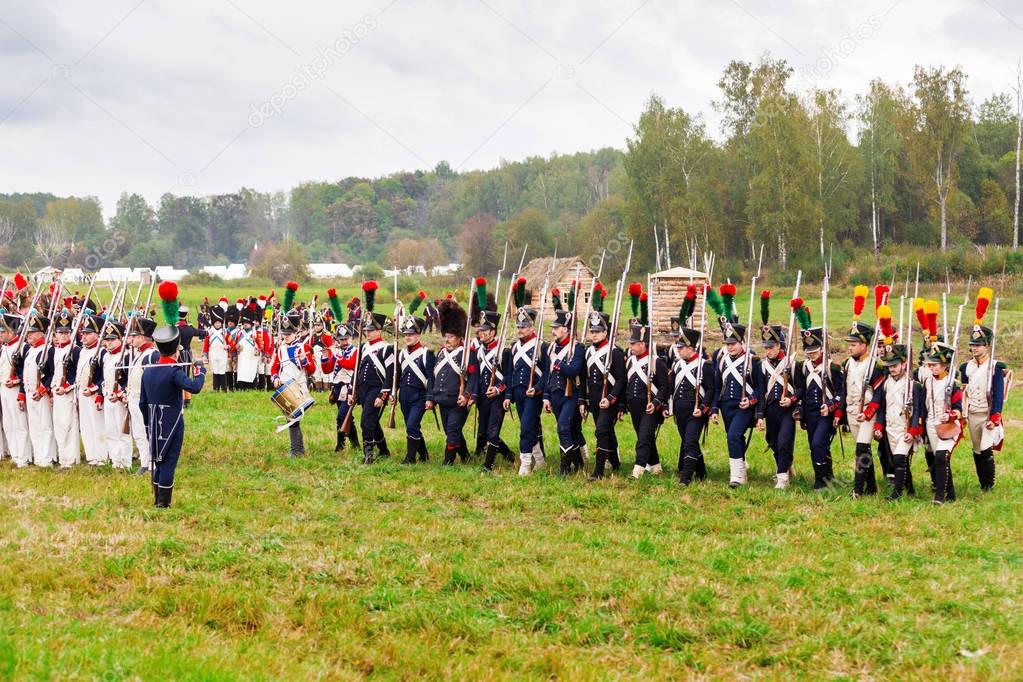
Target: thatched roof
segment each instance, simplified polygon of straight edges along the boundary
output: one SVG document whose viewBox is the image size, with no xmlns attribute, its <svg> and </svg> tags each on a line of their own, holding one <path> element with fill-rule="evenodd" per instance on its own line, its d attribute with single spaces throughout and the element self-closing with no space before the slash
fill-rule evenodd
<svg viewBox="0 0 1023 682">
<path fill-rule="evenodd" d="M 680 266 L 653 274 L 651 277 L 655 279 L 660 278 L 682 278 L 687 279 L 691 278 L 695 280 L 705 280 L 707 277 L 706 273 Z"/>
<path fill-rule="evenodd" d="M 550 280 L 552 286 L 575 278 L 577 265 L 579 264 L 580 276 L 584 281 L 592 277 L 594 273 L 579 256 L 561 258 L 537 258 L 530 261 L 518 276 L 527 278 L 527 290 L 538 290 L 542 287 L 544 279 L 553 263 Z"/>
</svg>

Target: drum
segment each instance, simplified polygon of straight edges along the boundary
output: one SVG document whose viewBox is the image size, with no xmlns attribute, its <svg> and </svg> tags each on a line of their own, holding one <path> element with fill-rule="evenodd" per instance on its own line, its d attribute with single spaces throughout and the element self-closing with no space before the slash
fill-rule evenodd
<svg viewBox="0 0 1023 682">
<path fill-rule="evenodd" d="M 293 424 L 299 421 L 314 403 L 314 399 L 310 396 L 304 382 L 292 378 L 280 386 L 271 396 L 271 401 L 282 411 L 284 422 L 277 425 L 278 432 L 288 428 Z M 280 421 L 282 417 L 275 418 Z"/>
</svg>

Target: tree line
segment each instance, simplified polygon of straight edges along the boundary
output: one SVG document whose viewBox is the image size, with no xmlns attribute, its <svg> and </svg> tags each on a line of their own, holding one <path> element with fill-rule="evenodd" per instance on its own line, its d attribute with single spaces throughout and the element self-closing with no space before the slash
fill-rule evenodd
<svg viewBox="0 0 1023 682">
<path fill-rule="evenodd" d="M 165 194 L 154 207 L 138 194 L 124 193 L 106 223 L 97 199 L 34 194 L 0 194 L 0 259 L 7 265 L 40 264 L 94 267 L 109 265 L 192 267 L 207 264 L 266 260 L 263 248 L 312 261 L 366 263 L 400 267 L 462 261 L 472 272 L 492 272 L 498 268 L 504 242 L 529 243 L 531 255 L 578 254 L 591 258 L 608 247 L 619 262 L 628 238 L 639 241 L 633 264 L 640 270 L 692 262 L 693 255 L 711 249 L 726 259 L 743 259 L 764 243 L 768 256 L 784 269 L 819 261 L 826 251 L 878 253 L 899 245 L 950 248 L 970 244 L 1018 245 L 1020 85 L 978 103 L 970 99 L 967 75 L 959 68 L 917 66 L 904 84 L 874 79 L 856 96 L 827 88 L 794 89 L 791 65 L 766 53 L 756 62 L 733 61 L 723 70 L 712 106 L 722 121 L 717 135 L 708 130 L 703 114 L 672 106 L 660 95 L 651 96 L 621 151 L 613 148 L 503 162 L 495 169 L 456 172 L 444 161 L 434 168 L 385 176 L 302 183 L 286 192 L 264 192 L 245 188 L 233 193 L 201 197 Z"/>
</svg>

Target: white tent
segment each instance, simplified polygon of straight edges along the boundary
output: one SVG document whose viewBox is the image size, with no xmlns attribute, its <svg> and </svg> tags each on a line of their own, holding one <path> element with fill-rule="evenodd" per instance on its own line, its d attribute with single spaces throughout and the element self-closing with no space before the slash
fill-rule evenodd
<svg viewBox="0 0 1023 682">
<path fill-rule="evenodd" d="M 311 276 L 316 279 L 326 279 L 349 278 L 354 277 L 355 271 L 346 264 L 315 263 L 308 266 Z"/>
<path fill-rule="evenodd" d="M 248 277 L 250 273 L 248 266 L 245 264 L 236 263 L 225 266 L 217 265 L 204 266 L 201 270 L 204 273 L 216 276 L 226 281 L 240 279 Z"/>
</svg>

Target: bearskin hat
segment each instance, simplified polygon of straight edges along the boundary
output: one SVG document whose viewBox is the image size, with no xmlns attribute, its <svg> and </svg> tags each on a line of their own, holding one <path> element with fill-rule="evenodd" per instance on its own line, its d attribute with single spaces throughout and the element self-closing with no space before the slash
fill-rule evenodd
<svg viewBox="0 0 1023 682">
<path fill-rule="evenodd" d="M 452 334 L 460 338 L 464 337 L 465 333 L 467 318 L 467 312 L 453 299 L 443 299 L 438 306 L 438 310 L 440 321 L 440 330 L 442 334 Z"/>
</svg>

